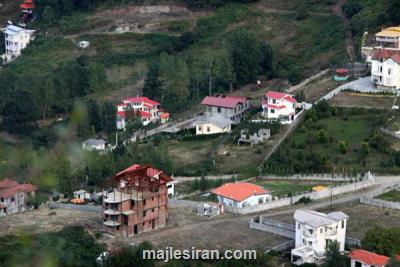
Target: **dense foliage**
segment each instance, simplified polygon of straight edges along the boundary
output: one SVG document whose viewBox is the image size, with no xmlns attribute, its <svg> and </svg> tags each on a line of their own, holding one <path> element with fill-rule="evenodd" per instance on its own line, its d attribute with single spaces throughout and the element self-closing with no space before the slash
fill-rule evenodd
<svg viewBox="0 0 400 267">
<path fill-rule="evenodd" d="M 265 166 L 265 172 L 270 173 L 282 174 L 305 173 L 341 173 L 353 175 L 367 172 L 368 170 L 375 171 L 387 171 L 398 172 L 400 165 L 400 154 L 392 149 L 390 145 L 390 137 L 384 135 L 379 129 L 386 121 L 387 113 L 377 110 L 369 110 L 367 114 L 363 108 L 353 108 L 349 109 L 330 107 L 327 102 L 321 101 L 312 109 L 307 112 L 303 121 L 288 140 L 279 149 Z"/>
<path fill-rule="evenodd" d="M 86 266 L 84 267 L 96 266 L 95 258 L 103 251 L 101 246 L 97 244 L 93 237 L 84 230 L 84 228 L 79 226 L 69 226 L 57 232 L 37 234 L 33 235 L 8 235 L 0 237 L 1 248 L 0 253 L 0 266 L 6 266 L 10 267 L 19 266 L 50 266 L 69 267 Z"/>
<path fill-rule="evenodd" d="M 400 228 L 388 228 L 376 227 L 373 229 L 368 231 L 362 241 L 362 245 L 366 250 L 383 255 L 389 256 L 398 255 L 400 252 Z"/>
</svg>

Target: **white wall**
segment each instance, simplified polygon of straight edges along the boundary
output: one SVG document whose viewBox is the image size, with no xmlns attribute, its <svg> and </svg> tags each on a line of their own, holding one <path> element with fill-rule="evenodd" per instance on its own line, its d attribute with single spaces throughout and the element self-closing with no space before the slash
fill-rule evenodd
<svg viewBox="0 0 400 267">
<path fill-rule="evenodd" d="M 225 128 L 221 128 L 211 123 L 198 123 L 196 126 L 196 135 L 214 134 L 218 133 L 229 132 L 231 131 L 231 125 L 226 126 Z"/>
<path fill-rule="evenodd" d="M 394 87 L 399 90 L 400 86 L 400 68 L 398 63 L 391 59 L 388 59 L 382 62 L 379 60 L 372 60 L 371 76 L 371 80 L 373 83 L 376 79 L 378 85 L 380 85 L 390 87 Z M 381 77 L 381 81 L 380 79 L 379 77 Z"/>
<path fill-rule="evenodd" d="M 227 198 L 221 196 L 217 196 L 219 203 L 221 203 L 225 205 L 226 206 L 241 208 L 252 206 L 256 206 L 261 205 L 268 202 L 272 200 L 272 195 L 268 193 L 269 194 L 255 195 L 251 196 L 248 198 L 242 201 L 237 201 Z M 259 200 L 262 200 L 262 204 L 259 204 Z"/>
</svg>

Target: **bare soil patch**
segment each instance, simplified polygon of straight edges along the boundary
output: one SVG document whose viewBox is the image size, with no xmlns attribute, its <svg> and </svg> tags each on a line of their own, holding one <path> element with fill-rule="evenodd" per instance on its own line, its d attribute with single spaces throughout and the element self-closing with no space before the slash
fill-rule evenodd
<svg viewBox="0 0 400 267">
<path fill-rule="evenodd" d="M 20 233 L 33 234 L 43 232 L 57 231 L 68 225 L 83 225 L 90 229 L 100 229 L 101 222 L 101 218 L 100 214 L 64 209 L 50 209 L 46 207 L 36 210 L 23 212 L 21 213 L 10 215 L 0 218 L 0 235 L 16 233 Z"/>
<path fill-rule="evenodd" d="M 328 74 L 316 80 L 311 82 L 303 87 L 302 87 L 297 90 L 292 92 L 292 94 L 295 94 L 301 91 L 303 91 L 305 95 L 305 98 L 306 102 L 314 102 L 334 89 L 340 85 L 337 82 L 333 81 L 332 76 L 331 74 Z"/>
<path fill-rule="evenodd" d="M 387 109 L 391 108 L 394 100 L 394 96 L 383 95 L 365 94 L 349 92 L 342 92 L 337 95 L 330 101 L 332 105 L 342 107 L 363 107 L 370 108 Z"/>
</svg>

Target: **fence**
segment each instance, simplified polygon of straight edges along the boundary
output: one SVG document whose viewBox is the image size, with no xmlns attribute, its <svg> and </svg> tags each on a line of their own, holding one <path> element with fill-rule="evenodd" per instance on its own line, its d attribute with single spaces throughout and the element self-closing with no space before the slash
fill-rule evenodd
<svg viewBox="0 0 400 267">
<path fill-rule="evenodd" d="M 264 204 L 259 204 L 259 205 L 241 208 L 229 206 L 225 206 L 225 211 L 237 214 L 244 214 L 255 213 L 265 211 L 271 209 L 278 208 L 291 205 L 297 202 L 302 198 L 309 198 L 314 200 L 318 199 L 327 198 L 337 195 L 347 193 L 364 189 L 371 186 L 375 184 L 375 180 L 373 178 L 369 178 L 359 182 L 356 182 L 338 186 L 336 187 L 328 188 L 325 190 L 317 192 L 313 192 L 301 194 L 291 197 L 282 198 L 278 200 L 271 201 Z"/>
<path fill-rule="evenodd" d="M 259 217 L 252 218 L 249 223 L 250 228 L 253 229 L 279 235 L 288 238 L 292 239 L 291 241 L 283 243 L 269 250 L 280 251 L 286 250 L 295 246 L 294 238 L 295 240 L 295 225 L 273 220 L 263 218 L 262 216 L 257 216 Z M 353 247 L 355 246 L 360 247 L 361 245 L 361 240 L 349 237 L 346 237 L 345 240 L 346 245 Z"/>
<path fill-rule="evenodd" d="M 285 223 L 278 221 L 262 218 L 264 217 L 260 216 L 259 217 L 253 218 L 250 220 L 249 225 L 251 229 L 253 229 L 271 233 L 286 237 L 292 239 L 296 238 L 295 237 L 295 225 Z"/>
<path fill-rule="evenodd" d="M 302 87 L 303 87 L 309 83 L 315 80 L 328 73 L 329 71 L 329 69 L 326 69 L 310 77 L 298 84 L 293 86 L 286 90 L 287 93 L 290 93 L 297 90 Z"/>
<path fill-rule="evenodd" d="M 280 176 L 274 175 L 262 176 L 259 178 L 264 179 L 271 179 L 292 180 L 303 180 L 320 181 L 324 181 L 343 182 L 348 182 L 353 181 L 358 178 L 363 178 L 359 176 L 353 177 L 346 177 L 341 175 L 323 174 L 313 174 L 309 175 L 295 174 L 297 175 L 287 176 Z"/>
<path fill-rule="evenodd" d="M 315 102 L 318 102 L 324 99 L 328 101 L 341 92 L 341 91 L 346 90 L 352 90 L 357 92 L 366 93 L 380 93 L 384 92 L 393 93 L 397 93 L 394 91 L 390 90 L 386 90 L 373 88 L 370 84 L 370 77 L 364 77 L 366 78 L 361 78 L 338 87 L 325 95 Z"/>
<path fill-rule="evenodd" d="M 49 203 L 49 207 L 52 208 L 65 209 L 76 210 L 86 212 L 92 212 L 99 213 L 102 211 L 102 207 L 100 206 L 82 205 L 67 204 L 59 203 Z"/>
<path fill-rule="evenodd" d="M 197 209 L 197 208 L 201 202 L 192 201 L 188 200 L 173 199 L 169 199 L 168 202 L 168 206 L 171 207 L 187 207 L 198 210 Z"/>
<path fill-rule="evenodd" d="M 360 199 L 360 203 L 368 205 L 377 206 L 377 207 L 395 209 L 399 209 L 400 211 L 400 202 L 384 201 L 386 200 L 377 199 L 365 196 L 362 196 Z"/>
<path fill-rule="evenodd" d="M 393 137 L 397 139 L 400 139 L 400 134 L 397 133 L 385 128 L 381 128 L 380 130 L 384 133 Z"/>
</svg>

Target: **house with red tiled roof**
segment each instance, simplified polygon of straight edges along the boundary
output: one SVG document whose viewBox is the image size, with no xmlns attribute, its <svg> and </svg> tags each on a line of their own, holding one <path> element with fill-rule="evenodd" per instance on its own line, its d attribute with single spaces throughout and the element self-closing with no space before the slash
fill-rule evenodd
<svg viewBox="0 0 400 267">
<path fill-rule="evenodd" d="M 169 113 L 160 108 L 160 103 L 152 100 L 146 97 L 132 97 L 123 99 L 121 103 L 117 105 L 117 129 L 125 129 L 128 119 L 132 119 L 135 117 L 139 117 L 143 125 L 147 125 L 150 123 L 159 121 L 162 123 L 168 122 L 170 115 Z"/>
<path fill-rule="evenodd" d="M 250 106 L 248 97 L 221 94 L 213 96 L 208 96 L 203 99 L 201 103 L 202 105 L 206 106 L 207 110 L 206 112 L 207 116 L 211 117 L 215 115 L 222 116 L 226 118 L 231 120 L 233 124 L 238 124 L 246 111 L 248 110 Z"/>
<path fill-rule="evenodd" d="M 381 255 L 362 249 L 353 249 L 349 255 L 349 256 L 351 260 L 351 267 L 383 267 L 389 262 L 390 258 L 386 256 Z M 396 256 L 397 259 L 400 260 L 400 256 Z"/>
<path fill-rule="evenodd" d="M 0 181 L 0 217 L 3 216 L 20 212 L 34 208 L 29 202 L 29 197 L 33 197 L 37 188 L 33 185 L 28 183 L 22 184 L 18 184 L 20 183 L 10 179 L 6 178 Z"/>
<path fill-rule="evenodd" d="M 400 89 L 400 51 L 392 50 L 382 49 L 375 51 L 371 58 L 372 65 L 371 66 L 371 79 L 374 84 L 379 88 L 384 89 L 393 89 L 397 90 Z"/>
<path fill-rule="evenodd" d="M 262 104 L 263 114 L 266 118 L 271 119 L 277 119 L 282 122 L 286 122 L 290 123 L 295 120 L 296 112 L 296 108 L 301 108 L 301 106 L 292 95 L 283 92 L 271 91 L 271 90 L 267 92 L 262 100 Z"/>
<path fill-rule="evenodd" d="M 251 183 L 245 182 L 238 182 L 234 183 L 227 183 L 211 191 L 216 195 L 218 199 L 219 203 L 228 206 L 241 208 L 250 206 L 254 206 L 262 204 L 272 200 L 272 196 L 270 192 L 262 187 Z"/>
</svg>

